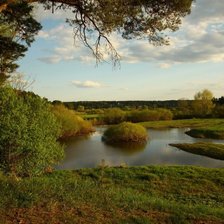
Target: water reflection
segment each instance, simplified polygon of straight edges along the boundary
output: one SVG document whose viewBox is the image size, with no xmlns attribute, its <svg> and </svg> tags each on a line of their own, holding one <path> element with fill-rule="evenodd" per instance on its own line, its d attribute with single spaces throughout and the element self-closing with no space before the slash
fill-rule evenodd
<svg viewBox="0 0 224 224">
<path fill-rule="evenodd" d="M 59 169 L 74 169 L 88 167 L 95 167 L 100 164 L 103 159 L 107 165 L 116 166 L 124 163 L 131 166 L 140 165 L 160 164 L 169 165 L 192 165 L 208 167 L 224 167 L 224 161 L 215 160 L 204 156 L 196 155 L 182 151 L 176 148 L 169 146 L 170 143 L 192 143 L 202 141 L 202 139 L 195 139 L 185 134 L 186 129 L 177 129 L 155 130 L 148 130 L 150 138 L 148 143 L 139 147 L 131 145 L 123 146 L 104 144 L 101 140 L 102 135 L 105 128 L 101 127 L 102 128 L 97 128 L 96 132 L 87 137 L 81 137 L 67 141 L 67 146 L 65 151 L 66 157 L 60 166 L 56 167 Z M 203 141 L 210 142 L 220 143 L 224 144 L 224 140 L 219 140 L 203 139 Z"/>
<path fill-rule="evenodd" d="M 146 148 L 147 142 L 143 142 L 139 143 L 131 142 L 113 143 L 107 143 L 105 142 L 103 143 L 107 145 L 109 150 L 113 150 L 118 151 L 124 154 L 129 155 L 135 154 L 140 152 L 144 150 Z"/>
</svg>

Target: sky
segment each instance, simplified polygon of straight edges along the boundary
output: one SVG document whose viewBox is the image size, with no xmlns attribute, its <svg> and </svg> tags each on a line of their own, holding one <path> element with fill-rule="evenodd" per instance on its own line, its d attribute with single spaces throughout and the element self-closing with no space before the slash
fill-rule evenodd
<svg viewBox="0 0 224 224">
<path fill-rule="evenodd" d="M 110 35 L 111 40 L 121 57 L 120 66 L 113 68 L 113 65 L 109 63 L 96 64 L 95 60 L 90 50 L 78 42 L 74 43 L 72 27 L 65 23 L 65 19 L 71 17 L 71 12 L 65 12 L 57 11 L 53 14 L 36 5 L 34 13 L 37 20 L 41 23 L 43 27 L 36 38 L 36 40 L 29 49 L 25 57 L 19 61 L 20 66 L 19 71 L 25 75 L 28 80 L 36 80 L 29 89 L 37 94 L 50 100 L 73 101 L 121 100 L 175 100 L 183 98 L 192 99 L 195 93 L 204 89 L 208 89 L 213 92 L 215 97 L 219 97 L 224 96 L 224 4 L 223 0 L 197 0 L 193 4 L 191 14 L 186 17 L 182 20 L 182 24 L 179 30 L 173 33 L 167 33 L 170 37 L 170 45 L 166 46 L 156 47 L 151 45 L 145 40 L 135 40 L 127 41 L 115 34 Z"/>
</svg>

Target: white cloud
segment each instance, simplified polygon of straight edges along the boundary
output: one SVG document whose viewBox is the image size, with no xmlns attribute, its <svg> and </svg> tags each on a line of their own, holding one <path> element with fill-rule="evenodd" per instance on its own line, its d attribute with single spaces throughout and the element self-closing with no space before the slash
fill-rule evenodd
<svg viewBox="0 0 224 224">
<path fill-rule="evenodd" d="M 94 81 L 86 80 L 88 81 L 82 81 L 84 82 L 75 80 L 71 82 L 73 83 L 72 84 L 79 88 L 97 88 L 104 87 L 106 86 L 98 82 Z"/>
<path fill-rule="evenodd" d="M 159 67 L 163 69 L 167 69 L 171 67 L 171 64 L 164 63 L 160 63 L 162 64 L 159 64 Z"/>
</svg>

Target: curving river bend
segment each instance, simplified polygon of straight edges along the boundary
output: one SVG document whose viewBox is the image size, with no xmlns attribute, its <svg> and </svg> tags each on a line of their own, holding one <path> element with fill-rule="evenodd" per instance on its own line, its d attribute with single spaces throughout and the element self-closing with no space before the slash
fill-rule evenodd
<svg viewBox="0 0 224 224">
<path fill-rule="evenodd" d="M 147 165 L 192 165 L 208 167 L 224 167 L 224 161 L 212 159 L 207 157 L 193 154 L 182 151 L 168 145 L 171 143 L 180 143 L 209 142 L 220 143 L 224 144 L 224 140 L 198 139 L 193 138 L 185 134 L 186 128 L 160 130 L 148 129 L 149 136 L 149 140 L 147 144 L 139 146 L 129 144 L 128 147 L 120 146 L 113 146 L 107 145 L 101 141 L 101 138 L 105 127 L 97 127 L 95 133 L 87 137 L 80 137 L 66 142 L 65 157 L 64 161 L 56 169 L 68 169 L 89 168 L 96 167 L 102 163 L 112 166 L 115 166 L 123 164 L 127 164 L 128 166 Z"/>
</svg>

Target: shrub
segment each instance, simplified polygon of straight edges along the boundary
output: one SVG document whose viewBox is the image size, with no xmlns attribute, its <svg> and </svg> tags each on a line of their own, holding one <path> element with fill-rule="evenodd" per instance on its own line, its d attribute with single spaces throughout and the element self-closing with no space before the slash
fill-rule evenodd
<svg viewBox="0 0 224 224">
<path fill-rule="evenodd" d="M 118 108 L 113 108 L 105 110 L 105 113 L 103 119 L 106 124 L 117 124 L 122 122 L 125 121 L 125 117 L 126 113 L 122 110 Z"/>
<path fill-rule="evenodd" d="M 71 110 L 67 108 L 63 105 L 56 105 L 52 107 L 52 110 L 58 120 L 62 126 L 62 128 L 60 136 L 62 138 L 66 138 L 79 135 L 87 134 L 93 131 L 93 128 L 91 123 L 82 119 L 81 117 L 76 115 L 75 111 Z"/>
<path fill-rule="evenodd" d="M 139 122 L 150 121 L 167 120 L 172 120 L 173 116 L 172 112 L 170 110 L 166 109 L 156 109 L 152 110 L 146 110 L 138 111 L 138 110 L 130 112 L 127 117 L 127 120 L 133 122 Z"/>
<path fill-rule="evenodd" d="M 110 127 L 104 132 L 103 139 L 104 141 L 109 143 L 126 142 L 145 142 L 147 139 L 147 133 L 146 129 L 142 126 L 138 124 L 134 124 L 129 122 L 123 122 L 123 123 Z"/>
<path fill-rule="evenodd" d="M 18 176 L 32 176 L 41 174 L 48 168 L 61 160 L 64 154 L 63 149 L 57 141 L 60 131 L 60 127 L 54 116 L 51 112 L 50 107 L 47 101 L 33 94 L 20 94 L 11 88 L 9 87 L 0 87 L 0 128 L 1 132 L 0 139 L 0 167 L 3 172 L 8 173 L 12 173 Z"/>
</svg>

